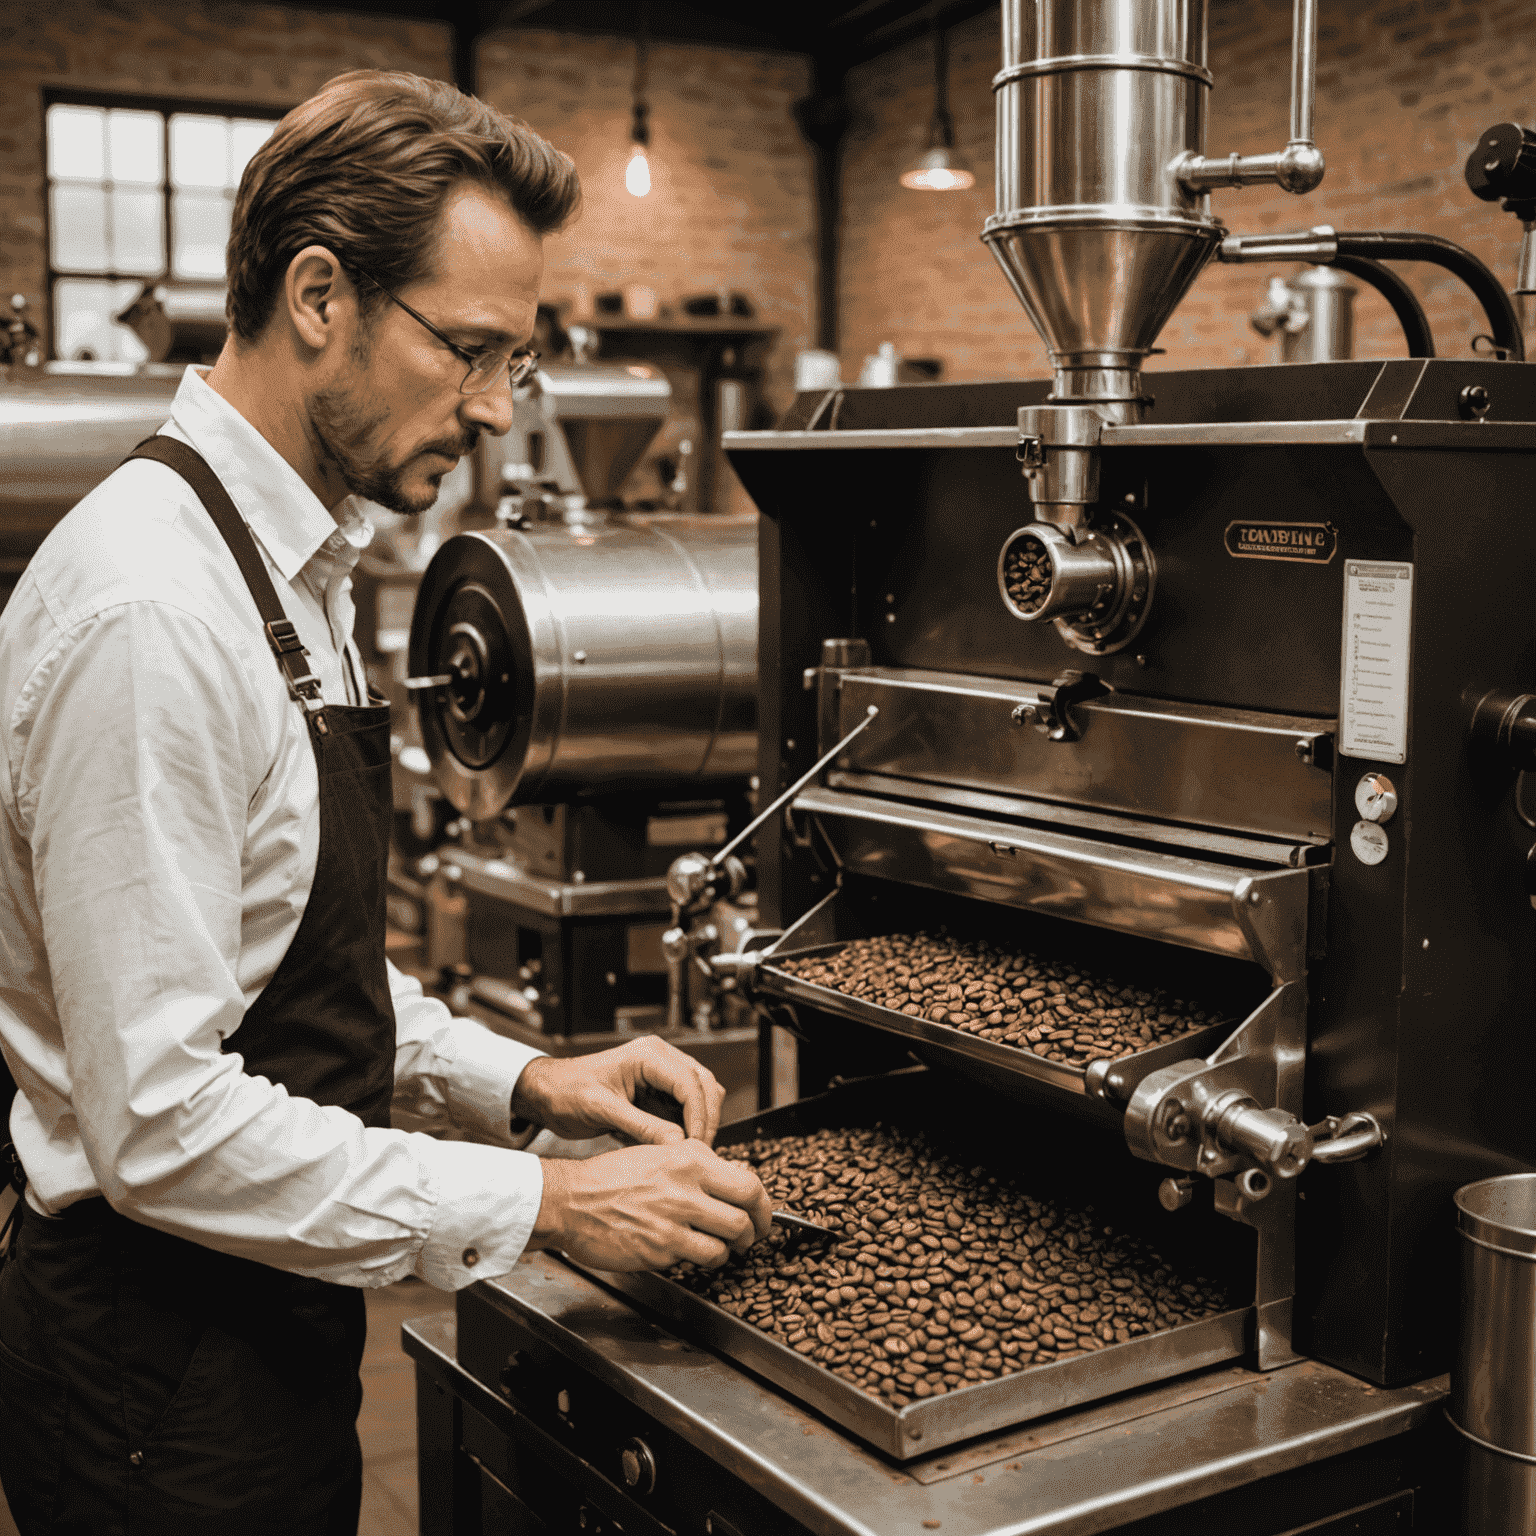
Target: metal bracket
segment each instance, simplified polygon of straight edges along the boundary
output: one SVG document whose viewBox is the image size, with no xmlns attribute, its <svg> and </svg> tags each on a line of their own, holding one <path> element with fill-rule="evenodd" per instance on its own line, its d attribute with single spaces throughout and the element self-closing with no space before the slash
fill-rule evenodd
<svg viewBox="0 0 1536 1536">
<path fill-rule="evenodd" d="M 1032 726 L 1053 742 L 1072 742 L 1081 739 L 1083 730 L 1071 713 L 1073 705 L 1104 695 L 1113 691 L 1094 674 L 1068 670 L 1053 681 L 1054 695 L 1031 703 L 1020 703 L 1010 714 L 1015 724 Z"/>
<path fill-rule="evenodd" d="M 1126 1110 L 1125 1133 L 1131 1152 L 1144 1159 L 1215 1179 L 1239 1177 L 1242 1198 L 1253 1203 L 1268 1194 L 1273 1181 L 1294 1179 L 1313 1154 L 1314 1140 L 1307 1126 L 1298 1118 L 1305 1033 L 1305 986 L 1300 980 L 1281 985 L 1208 1060 L 1176 1063 L 1148 1074 L 1136 1086 Z"/>
</svg>

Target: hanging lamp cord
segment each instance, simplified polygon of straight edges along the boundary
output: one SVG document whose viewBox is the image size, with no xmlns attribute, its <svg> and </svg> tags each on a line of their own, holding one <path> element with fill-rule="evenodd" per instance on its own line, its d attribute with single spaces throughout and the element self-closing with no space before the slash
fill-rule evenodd
<svg viewBox="0 0 1536 1536">
<path fill-rule="evenodd" d="M 930 133 L 930 148 L 941 145 L 947 149 L 953 148 L 953 126 L 948 103 L 948 29 L 939 24 L 935 16 L 934 24 L 935 105 Z"/>
<path fill-rule="evenodd" d="M 650 137 L 648 122 L 649 107 L 647 99 L 650 10 L 650 0 L 639 0 L 637 24 L 635 66 L 632 94 L 633 98 L 631 138 L 633 143 L 648 146 Z"/>
</svg>

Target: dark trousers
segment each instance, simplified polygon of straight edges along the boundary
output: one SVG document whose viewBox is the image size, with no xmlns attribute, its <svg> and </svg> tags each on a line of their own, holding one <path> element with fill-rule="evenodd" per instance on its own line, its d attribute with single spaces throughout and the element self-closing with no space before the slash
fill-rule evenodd
<svg viewBox="0 0 1536 1536">
<path fill-rule="evenodd" d="M 21 1536 L 357 1536 L 362 1461 L 356 1431 L 366 1319 L 362 1293 L 232 1258 L 129 1221 L 95 1198 L 48 1219 L 26 1210 L 0 1277 L 0 1480 Z"/>
</svg>

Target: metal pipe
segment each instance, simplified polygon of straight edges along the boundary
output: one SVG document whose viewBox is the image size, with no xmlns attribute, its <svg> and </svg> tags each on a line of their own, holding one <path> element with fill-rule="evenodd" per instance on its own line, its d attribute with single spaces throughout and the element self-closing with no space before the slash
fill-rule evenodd
<svg viewBox="0 0 1536 1536">
<path fill-rule="evenodd" d="M 1290 144 L 1312 146 L 1314 142 L 1313 120 L 1314 116 L 1317 42 L 1317 0 L 1295 0 L 1293 15 L 1290 130 Z"/>
<path fill-rule="evenodd" d="M 1203 193 L 1219 187 L 1237 187 L 1272 182 L 1295 194 L 1311 192 L 1323 179 L 1326 161 L 1313 139 L 1317 36 L 1317 0 L 1295 0 L 1293 19 L 1290 128 L 1290 139 L 1284 151 L 1246 156 L 1237 153 L 1215 158 L 1189 152 L 1177 158 L 1172 168 L 1180 185 L 1189 193 Z"/>
</svg>

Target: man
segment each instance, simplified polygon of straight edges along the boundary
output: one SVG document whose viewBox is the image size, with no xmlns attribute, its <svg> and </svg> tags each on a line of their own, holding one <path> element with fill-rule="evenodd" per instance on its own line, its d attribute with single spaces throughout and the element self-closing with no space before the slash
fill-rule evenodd
<svg viewBox="0 0 1536 1536">
<path fill-rule="evenodd" d="M 451 1016 L 383 959 L 383 878 L 389 807 L 388 711 L 370 701 L 350 636 L 349 572 L 369 534 L 353 497 L 419 513 L 480 432 L 505 432 L 539 294 L 543 235 L 564 223 L 578 200 L 573 165 L 526 128 L 443 85 L 403 75 L 343 75 L 287 117 L 245 171 L 235 204 L 228 259 L 230 340 L 211 373 L 187 373 L 166 428 L 65 518 L 33 560 L 0 621 L 0 1037 L 19 1088 L 10 1130 L 30 1184 L 12 1257 L 0 1277 L 0 1477 L 22 1532 L 324 1536 L 355 1531 L 361 1475 L 355 1427 L 364 1322 L 361 1289 L 414 1274 L 447 1289 L 506 1272 L 527 1248 L 557 1247 L 606 1268 L 719 1263 L 767 1231 L 770 1206 L 755 1176 L 709 1152 L 723 1093 L 708 1071 L 655 1040 L 572 1062 L 547 1059 Z M 520 1148 L 537 1128 L 571 1138 L 613 1129 L 642 1144 L 581 1162 L 545 1161 Z M 483 1145 L 390 1129 L 390 1105 L 469 1132 Z M 680 1101 L 689 1137 L 630 1102 L 645 1082 Z"/>
</svg>

